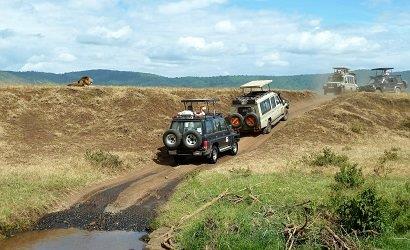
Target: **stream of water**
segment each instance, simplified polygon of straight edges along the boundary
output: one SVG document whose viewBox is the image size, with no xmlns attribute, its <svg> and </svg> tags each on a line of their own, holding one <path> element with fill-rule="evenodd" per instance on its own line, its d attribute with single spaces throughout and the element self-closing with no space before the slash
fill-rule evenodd
<svg viewBox="0 0 410 250">
<path fill-rule="evenodd" d="M 139 239 L 147 233 L 141 232 L 111 231 L 87 231 L 71 228 L 69 229 L 62 229 L 39 231 L 35 231 L 23 233 L 17 235 L 5 240 L 0 240 L 0 249 L 9 250 L 21 250 L 70 250 L 74 249 L 79 250 L 128 250 L 132 249 L 136 250 L 143 249 L 146 244 Z"/>
</svg>

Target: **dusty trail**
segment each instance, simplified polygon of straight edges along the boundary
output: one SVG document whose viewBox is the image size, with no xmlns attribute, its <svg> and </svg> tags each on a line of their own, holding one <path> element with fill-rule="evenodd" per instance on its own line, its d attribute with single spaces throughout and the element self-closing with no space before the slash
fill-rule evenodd
<svg viewBox="0 0 410 250">
<path fill-rule="evenodd" d="M 47 215 L 38 222 L 36 229 L 64 228 L 73 227 L 94 230 L 132 230 L 139 231 L 146 230 L 150 220 L 155 216 L 155 208 L 165 202 L 171 194 L 173 189 L 186 175 L 195 171 L 213 168 L 219 165 L 209 165 L 200 161 L 196 161 L 173 167 L 170 159 L 159 152 L 158 159 L 147 165 L 124 177 L 120 177 L 84 190 L 81 195 L 73 198 L 70 202 L 71 207 Z M 291 106 L 289 117 L 290 120 L 299 116 L 323 103 L 332 99 L 332 97 L 319 97 L 313 100 L 303 101 Z M 267 135 L 249 136 L 241 138 L 239 145 L 239 155 L 253 150 L 257 148 L 270 138 L 272 133 Z M 219 163 L 229 161 L 233 156 L 225 155 L 219 159 Z M 286 123 L 281 122 L 272 129 L 278 130 L 282 128 Z"/>
</svg>

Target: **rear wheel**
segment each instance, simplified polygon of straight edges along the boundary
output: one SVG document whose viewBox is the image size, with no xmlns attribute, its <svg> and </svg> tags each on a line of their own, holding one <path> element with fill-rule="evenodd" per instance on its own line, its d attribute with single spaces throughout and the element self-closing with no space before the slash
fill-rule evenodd
<svg viewBox="0 0 410 250">
<path fill-rule="evenodd" d="M 237 155 L 238 151 L 238 142 L 234 142 L 236 143 L 233 143 L 231 150 L 231 155 Z"/>
<path fill-rule="evenodd" d="M 215 145 L 213 145 L 212 148 L 211 153 L 208 158 L 208 159 L 211 164 L 215 164 L 217 162 L 218 158 L 219 151 L 217 146 Z"/>
<path fill-rule="evenodd" d="M 394 93 L 401 93 L 401 91 L 400 87 L 395 87 L 394 91 L 396 92 Z"/>
</svg>

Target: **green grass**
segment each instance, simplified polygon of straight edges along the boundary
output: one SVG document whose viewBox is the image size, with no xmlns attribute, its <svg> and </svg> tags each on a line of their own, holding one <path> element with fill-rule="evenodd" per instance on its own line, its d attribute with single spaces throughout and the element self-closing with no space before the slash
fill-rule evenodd
<svg viewBox="0 0 410 250">
<path fill-rule="evenodd" d="M 47 212 L 51 206 L 65 199 L 64 196 L 70 192 L 107 177 L 103 174 L 93 168 L 74 166 L 70 168 L 57 168 L 51 172 L 50 169 L 41 170 L 36 168 L 32 169 L 17 169 L 5 171 L 0 175 L 0 235 L 9 235 L 13 233 L 28 229 L 40 216 Z"/>
<path fill-rule="evenodd" d="M 302 225 L 304 221 L 304 214 L 307 214 L 309 223 L 304 236 L 299 238 L 295 244 L 301 248 L 322 248 L 321 232 L 324 224 L 329 222 L 324 215 L 328 208 L 332 194 L 332 188 L 335 183 L 333 176 L 319 175 L 304 175 L 296 173 L 278 174 L 254 174 L 247 176 L 243 176 L 233 173 L 225 174 L 210 172 L 204 172 L 195 176 L 191 176 L 179 186 L 167 205 L 162 208 L 162 212 L 153 224 L 154 227 L 171 226 L 178 225 L 182 217 L 191 213 L 227 189 L 230 194 L 177 228 L 175 238 L 179 248 L 188 249 L 202 249 L 206 247 L 221 249 L 279 249 L 284 248 L 286 240 L 283 234 L 284 224 L 291 224 Z M 391 230 L 379 237 L 375 238 L 362 239 L 356 243 L 361 246 L 372 248 L 376 247 L 402 249 L 409 248 L 409 233 Z M 405 180 L 401 179 L 369 179 L 368 182 L 375 186 L 381 196 L 388 197 L 388 201 L 394 201 L 393 193 L 398 193 L 404 189 Z M 348 192 L 354 192 L 353 188 Z"/>
</svg>

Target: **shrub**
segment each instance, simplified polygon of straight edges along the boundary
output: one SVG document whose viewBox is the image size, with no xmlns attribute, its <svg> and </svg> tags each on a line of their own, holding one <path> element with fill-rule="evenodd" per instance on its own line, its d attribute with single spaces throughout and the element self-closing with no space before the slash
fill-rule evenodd
<svg viewBox="0 0 410 250">
<path fill-rule="evenodd" d="M 396 153 L 400 150 L 397 148 L 392 148 L 392 149 L 384 151 L 384 153 L 379 159 L 379 163 L 382 164 L 383 164 L 389 161 L 395 161 L 399 159 L 398 153 Z"/>
<path fill-rule="evenodd" d="M 118 155 L 113 154 L 108 152 L 105 152 L 101 150 L 95 151 L 91 151 L 87 150 L 85 154 L 85 159 L 93 165 L 97 167 L 106 168 L 115 170 L 120 168 L 123 167 L 123 162 Z"/>
<path fill-rule="evenodd" d="M 340 168 L 340 172 L 336 173 L 335 178 L 336 182 L 342 185 L 342 186 L 350 188 L 359 186 L 364 183 L 364 179 L 361 168 L 358 168 L 357 164 L 345 163 Z"/>
<path fill-rule="evenodd" d="M 384 230 L 386 225 L 385 220 L 387 212 L 386 202 L 377 196 L 376 192 L 374 188 L 367 188 L 353 198 L 343 200 L 336 210 L 339 218 L 340 223 L 345 230 L 352 231 L 354 230 L 360 233 L 365 233 L 368 231 L 373 231 L 380 232 Z"/>
<path fill-rule="evenodd" d="M 408 118 L 404 120 L 401 122 L 401 128 L 405 129 L 406 130 L 410 130 L 410 118 Z"/>
<path fill-rule="evenodd" d="M 339 155 L 335 153 L 329 148 L 324 148 L 322 153 L 321 154 L 317 154 L 311 162 L 311 165 L 320 166 L 327 166 L 332 165 L 337 166 L 341 166 L 347 163 L 348 161 L 348 157 L 344 155 Z"/>
<path fill-rule="evenodd" d="M 363 128 L 360 124 L 356 123 L 351 126 L 351 131 L 358 134 L 361 134 L 363 130 Z"/>
<path fill-rule="evenodd" d="M 405 187 L 401 192 L 397 193 L 395 198 L 391 205 L 390 216 L 391 217 L 393 226 L 395 231 L 399 233 L 405 233 L 410 231 L 410 188 L 408 187 L 410 182 L 408 180 L 405 185 Z"/>
<path fill-rule="evenodd" d="M 232 175 L 240 177 L 247 177 L 251 175 L 252 173 L 252 172 L 249 168 L 249 167 L 247 168 L 233 168 L 229 170 L 232 174 Z"/>
</svg>

